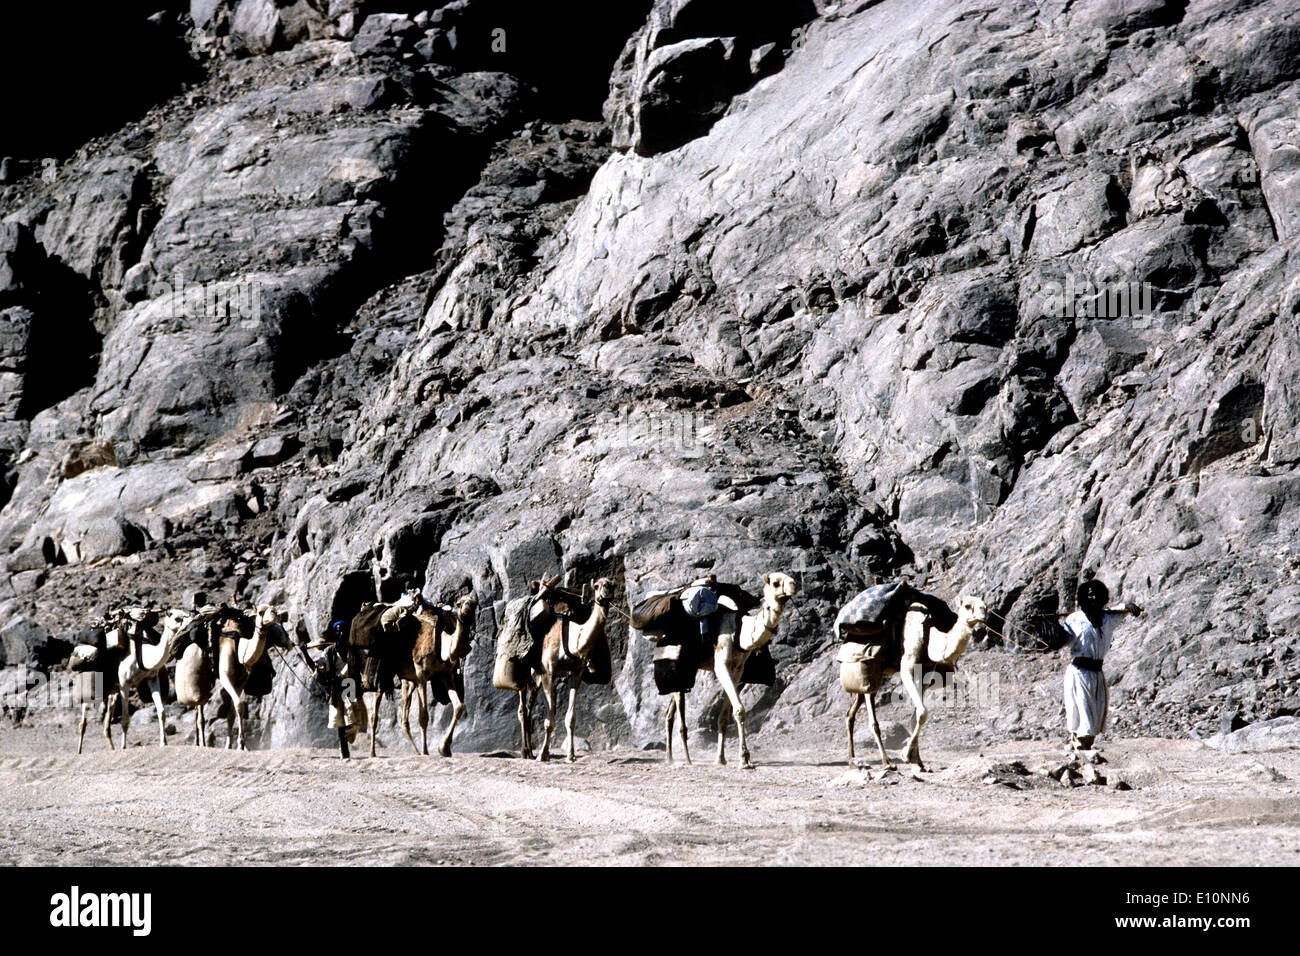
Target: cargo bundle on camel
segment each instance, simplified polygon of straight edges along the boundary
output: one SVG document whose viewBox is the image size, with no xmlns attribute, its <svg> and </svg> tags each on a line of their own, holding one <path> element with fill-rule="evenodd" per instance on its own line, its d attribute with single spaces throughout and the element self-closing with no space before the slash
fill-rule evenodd
<svg viewBox="0 0 1300 956">
<path fill-rule="evenodd" d="M 964 595 L 958 599 L 958 611 L 955 615 L 945 602 L 899 581 L 868 588 L 854 597 L 837 615 L 833 629 L 836 639 L 845 642 L 838 655 L 841 685 L 853 697 L 846 719 L 850 764 L 854 761 L 853 733 L 856 715 L 864 700 L 885 769 L 892 767 L 885 749 L 876 714 L 875 699 L 885 675 L 897 673 L 915 708 L 915 724 L 907 744 L 906 759 L 924 770 L 919 753 L 919 735 L 928 715 L 924 705 L 921 675 L 928 670 L 952 670 L 958 657 L 964 652 L 975 630 L 987 620 L 988 609 L 981 599 Z"/>
<path fill-rule="evenodd" d="M 674 718 L 680 714 L 682 741 L 686 762 L 690 763 L 684 694 L 693 688 L 696 670 L 713 671 L 726 697 L 718 716 L 718 764 L 725 764 L 725 736 L 730 710 L 735 713 L 743 767 L 752 767 L 744 727 L 745 710 L 738 689 L 746 683 L 773 684 L 776 670 L 767 646 L 778 628 L 786 601 L 799 591 L 794 578 L 778 571 L 763 575 L 764 590 L 761 600 L 737 585 L 720 583 L 711 575 L 682 588 L 652 593 L 635 606 L 629 623 L 656 643 L 653 673 L 660 695 L 672 695 L 665 714 L 666 758 L 672 760 Z"/>
</svg>

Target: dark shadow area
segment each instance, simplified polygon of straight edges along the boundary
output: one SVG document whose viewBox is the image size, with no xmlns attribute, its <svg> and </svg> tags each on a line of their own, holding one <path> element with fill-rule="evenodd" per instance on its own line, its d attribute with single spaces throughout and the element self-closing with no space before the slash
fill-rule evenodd
<svg viewBox="0 0 1300 956">
<path fill-rule="evenodd" d="M 651 0 L 571 0 L 545 4 L 532 0 L 503 0 L 490 4 L 479 4 L 434 14 L 436 24 L 456 31 L 454 66 L 460 69 L 511 73 L 535 87 L 540 95 L 540 116 L 553 122 L 573 118 L 599 119 L 613 66 L 628 39 L 645 21 L 651 7 Z"/>
<path fill-rule="evenodd" d="M 91 283 L 57 260 L 47 258 L 41 265 L 36 294 L 31 298 L 30 307 L 34 315 L 29 332 L 25 361 L 23 394 L 18 410 L 18 418 L 28 419 L 93 383 L 97 371 L 102 339 L 92 324 L 94 294 Z"/>
<path fill-rule="evenodd" d="M 0 122 L 0 154 L 31 158 L 64 156 L 89 139 L 113 131 L 178 91 L 183 82 L 197 77 L 200 71 L 190 57 L 176 17 L 190 4 L 157 0 L 69 0 L 59 3 L 6 3 L 0 44 Z"/>
<path fill-rule="evenodd" d="M 363 603 L 377 601 L 371 574 L 359 571 L 346 574 L 336 589 L 330 612 L 330 620 L 325 622 L 325 630 L 333 621 L 340 620 L 350 622 Z"/>
</svg>

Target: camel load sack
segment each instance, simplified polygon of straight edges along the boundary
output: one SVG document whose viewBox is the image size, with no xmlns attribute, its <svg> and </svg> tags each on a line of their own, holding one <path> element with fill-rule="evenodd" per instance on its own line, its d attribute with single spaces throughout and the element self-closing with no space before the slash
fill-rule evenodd
<svg viewBox="0 0 1300 956">
<path fill-rule="evenodd" d="M 956 615 L 942 599 L 919 590 L 900 580 L 870 587 L 860 592 L 839 611 L 834 624 L 834 633 L 844 644 L 836 658 L 841 667 L 841 683 L 849 693 L 874 694 L 879 688 L 882 672 L 897 670 L 902 654 L 902 626 L 905 615 L 911 609 L 923 610 L 939 630 L 949 630 L 956 623 Z"/>
<path fill-rule="evenodd" d="M 496 653 L 493 677 L 493 685 L 496 689 L 521 691 L 531 687 L 531 675 L 540 665 L 541 644 L 533 636 L 529 627 L 530 606 L 537 602 L 531 595 L 512 600 L 507 603 L 502 626 L 497 636 Z"/>
</svg>

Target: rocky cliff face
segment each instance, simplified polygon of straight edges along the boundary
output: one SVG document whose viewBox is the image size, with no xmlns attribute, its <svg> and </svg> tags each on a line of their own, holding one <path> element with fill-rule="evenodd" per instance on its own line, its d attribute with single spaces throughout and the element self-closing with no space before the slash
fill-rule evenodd
<svg viewBox="0 0 1300 956">
<path fill-rule="evenodd" d="M 0 543 L 11 574 L 0 582 L 1 618 L 60 632 L 121 594 L 175 604 L 195 592 L 284 603 L 300 635 L 413 584 L 437 600 L 473 587 L 481 601 L 460 747 L 507 748 L 517 734 L 511 696 L 491 689 L 493 636 L 505 603 L 543 573 L 616 580 L 621 600 L 706 570 L 752 585 L 769 569 L 794 572 L 803 584 L 776 645 L 778 683 L 753 695 L 755 720 L 772 740 L 787 732 L 837 738 L 842 701 L 829 625 L 840 604 L 874 576 L 906 576 L 942 594 L 977 593 L 1009 621 L 1007 639 L 1032 646 L 1046 614 L 1067 608 L 1079 577 L 1095 574 L 1149 615 L 1122 632 L 1110 659 L 1114 726 L 1126 733 L 1213 731 L 1228 711 L 1253 721 L 1297 713 L 1300 666 L 1298 324 L 1300 13 L 1288 1 L 981 3 L 670 0 L 617 6 L 460 0 L 440 7 L 364 0 L 199 0 L 139 23 L 186 51 L 188 67 L 160 73 L 149 109 L 65 155 L 10 157 L 0 187 Z M 1002 694 L 971 728 L 1021 736 L 1059 733 L 1055 659 L 990 641 L 971 650 L 967 669 L 1000 675 Z M 660 732 L 647 644 L 614 623 L 615 681 L 585 694 L 579 728 L 593 746 L 654 741 Z M 324 740 L 319 701 L 285 673 L 261 710 L 271 743 Z M 691 724 L 702 728 L 719 701 L 707 677 L 693 695 Z"/>
</svg>

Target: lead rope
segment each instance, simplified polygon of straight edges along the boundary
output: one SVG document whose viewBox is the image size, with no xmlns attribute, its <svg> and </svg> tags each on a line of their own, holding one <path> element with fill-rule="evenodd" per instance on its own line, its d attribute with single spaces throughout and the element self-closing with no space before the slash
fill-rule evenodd
<svg viewBox="0 0 1300 956">
<path fill-rule="evenodd" d="M 304 682 L 298 676 L 290 661 L 285 655 L 282 649 L 274 645 L 271 649 L 277 652 L 286 671 L 293 678 L 295 682 L 309 691 L 313 691 L 313 686 Z"/>
<path fill-rule="evenodd" d="M 1042 640 L 1040 636 L 1031 632 L 1009 620 L 996 612 L 989 610 L 988 613 L 1002 621 L 1009 628 L 1015 630 L 1032 640 L 1034 649 L 1050 649 L 1048 644 Z M 986 621 L 985 627 L 1007 642 L 1007 638 L 989 626 Z"/>
</svg>

